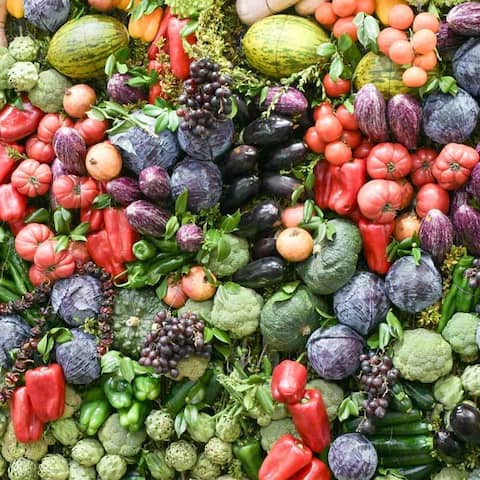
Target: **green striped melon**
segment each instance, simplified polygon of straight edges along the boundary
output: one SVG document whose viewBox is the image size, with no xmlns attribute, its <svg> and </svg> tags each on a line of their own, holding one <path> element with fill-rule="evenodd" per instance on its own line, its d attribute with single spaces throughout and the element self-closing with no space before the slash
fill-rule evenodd
<svg viewBox="0 0 480 480">
<path fill-rule="evenodd" d="M 403 69 L 399 66 L 393 63 L 388 57 L 369 52 L 362 58 L 355 69 L 354 80 L 355 88 L 358 90 L 365 85 L 370 83 L 374 84 L 377 88 L 387 99 L 399 93 L 407 93 L 411 90 L 404 85 L 402 79 Z"/>
<path fill-rule="evenodd" d="M 54 35 L 50 43 L 47 55 L 47 61 L 57 70 L 63 74 L 74 79 L 100 78 L 104 73 L 104 69 L 107 58 L 117 51 L 128 46 L 129 37 L 128 32 L 124 25 L 114 18 L 103 15 L 87 15 L 78 19 L 72 20 L 63 25 Z"/>
<path fill-rule="evenodd" d="M 250 65 L 265 75 L 276 79 L 289 76 L 293 73 L 300 71 L 320 60 L 316 52 L 319 45 L 328 41 L 328 36 L 316 23 L 301 17 L 290 15 L 273 15 L 258 21 L 249 28 L 243 39 L 243 46 L 246 57 Z"/>
</svg>

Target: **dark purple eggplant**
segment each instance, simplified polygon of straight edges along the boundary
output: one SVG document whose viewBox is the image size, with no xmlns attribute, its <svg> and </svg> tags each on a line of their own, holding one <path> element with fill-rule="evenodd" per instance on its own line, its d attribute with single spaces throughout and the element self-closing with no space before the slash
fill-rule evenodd
<svg viewBox="0 0 480 480">
<path fill-rule="evenodd" d="M 233 275 L 233 281 L 245 287 L 257 289 L 262 288 L 269 287 L 281 282 L 284 281 L 287 270 L 286 264 L 280 257 L 270 256 L 253 261 L 244 266 Z"/>
<path fill-rule="evenodd" d="M 451 427 L 456 436 L 461 440 L 472 445 L 480 445 L 480 411 L 474 406 L 467 403 L 460 403 L 450 412 L 450 416 L 449 418 Z"/>
<path fill-rule="evenodd" d="M 255 168 L 258 158 L 258 151 L 255 147 L 248 145 L 239 145 L 232 150 L 224 161 L 219 163 L 219 167 L 224 181 L 227 181 L 241 175 L 245 175 L 251 173 Z"/>
<path fill-rule="evenodd" d="M 224 192 L 221 202 L 221 210 L 225 213 L 232 212 L 243 205 L 257 195 L 260 191 L 261 181 L 256 175 L 251 175 L 247 176 L 237 177 Z"/>
<path fill-rule="evenodd" d="M 453 244 L 453 226 L 449 218 L 444 213 L 437 209 L 431 209 L 422 220 L 420 225 L 419 234 L 420 243 L 422 248 L 432 255 L 433 258 L 437 265 L 441 265 L 447 254 L 450 250 Z"/>
<path fill-rule="evenodd" d="M 167 198 L 170 194 L 170 177 L 165 169 L 159 166 L 151 166 L 142 170 L 139 175 L 139 187 L 145 196 L 152 200 L 157 201 Z"/>
<path fill-rule="evenodd" d="M 456 241 L 467 247 L 467 250 L 472 254 L 476 256 L 480 255 L 480 212 L 467 204 L 459 206 L 452 216 L 452 222 L 455 234 Z"/>
<path fill-rule="evenodd" d="M 293 123 L 290 119 L 276 115 L 273 115 L 267 118 L 258 118 L 249 124 L 245 129 L 243 133 L 243 138 L 246 144 L 257 146 L 264 146 L 277 145 L 286 142 L 291 136 L 293 132 Z"/>
<path fill-rule="evenodd" d="M 453 433 L 443 429 L 436 432 L 434 439 L 434 447 L 441 459 L 448 463 L 462 463 L 465 452 L 465 446 L 457 439 Z"/>
<path fill-rule="evenodd" d="M 249 108 L 245 101 L 243 97 L 237 94 L 233 94 L 233 98 L 236 104 L 237 109 L 237 113 L 235 116 L 235 120 L 237 123 L 244 124 L 248 123 L 251 119 Z"/>
<path fill-rule="evenodd" d="M 139 200 L 132 203 L 126 208 L 126 213 L 128 221 L 132 227 L 140 233 L 146 235 L 150 235 L 154 237 L 161 237 L 165 231 L 166 224 L 170 217 L 168 212 L 145 200 Z"/>
<path fill-rule="evenodd" d="M 466 187 L 468 193 L 472 195 L 477 201 L 480 201 L 480 164 L 477 164 L 472 171 Z"/>
<path fill-rule="evenodd" d="M 276 197 L 284 198 L 290 200 L 294 191 L 302 185 L 300 181 L 296 179 L 291 177 L 278 174 L 265 174 L 262 179 L 262 186 L 266 193 Z"/>
<path fill-rule="evenodd" d="M 143 194 L 139 187 L 139 184 L 137 180 L 129 177 L 119 177 L 108 182 L 106 186 L 107 192 L 112 198 L 116 202 L 123 206 L 127 206 L 131 203 L 144 198 Z"/>
<path fill-rule="evenodd" d="M 68 173 L 78 175 L 87 175 L 85 160 L 87 149 L 85 142 L 79 133 L 74 128 L 68 127 L 61 127 L 56 132 L 53 138 L 53 147 L 56 155 Z"/>
<path fill-rule="evenodd" d="M 271 154 L 267 154 L 268 156 L 266 160 L 261 162 L 260 169 L 268 171 L 273 171 L 288 170 L 301 163 L 305 158 L 308 152 L 308 151 L 303 141 L 296 141 L 276 149 Z"/>
<path fill-rule="evenodd" d="M 257 259 L 267 257 L 273 256 L 277 256 L 278 252 L 276 248 L 276 239 L 273 237 L 265 237 L 256 241 L 253 247 L 252 252 L 253 258 Z"/>
<path fill-rule="evenodd" d="M 281 209 L 279 205 L 272 201 L 266 201 L 257 205 L 251 210 L 243 214 L 239 224 L 238 229 L 235 233 L 236 235 L 247 238 L 252 237 L 266 230 L 271 229 L 281 224 Z"/>
</svg>

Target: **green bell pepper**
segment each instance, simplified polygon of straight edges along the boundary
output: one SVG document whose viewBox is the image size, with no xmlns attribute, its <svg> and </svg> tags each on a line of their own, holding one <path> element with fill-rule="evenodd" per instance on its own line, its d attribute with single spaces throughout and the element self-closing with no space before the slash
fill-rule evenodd
<svg viewBox="0 0 480 480">
<path fill-rule="evenodd" d="M 138 376 L 134 379 L 133 386 L 133 390 L 135 398 L 140 401 L 150 400 L 154 400 L 158 398 L 161 392 L 160 388 L 160 384 L 159 380 L 151 376 L 146 375 L 144 376 Z"/>
<path fill-rule="evenodd" d="M 104 391 L 107 399 L 112 407 L 116 409 L 125 409 L 129 408 L 132 404 L 133 400 L 133 389 L 131 385 L 125 380 L 113 377 L 110 377 L 105 381 L 104 386 Z"/>
<path fill-rule="evenodd" d="M 156 252 L 156 247 L 151 243 L 146 240 L 140 240 L 133 244 L 132 250 L 135 256 L 138 260 L 143 261 L 148 260 L 154 257 Z"/>
<path fill-rule="evenodd" d="M 233 446 L 233 453 L 236 459 L 240 461 L 243 471 L 250 480 L 257 480 L 260 468 L 264 459 L 264 455 L 259 441 L 253 438 L 246 439 L 235 442 Z"/>
<path fill-rule="evenodd" d="M 78 423 L 80 430 L 90 436 L 96 435 L 97 432 L 106 420 L 110 414 L 110 406 L 105 396 L 103 391 L 99 386 L 88 391 L 85 395 L 81 406 Z"/>
<path fill-rule="evenodd" d="M 151 410 L 151 406 L 149 402 L 141 402 L 135 400 L 129 408 L 121 409 L 118 411 L 120 424 L 121 426 L 131 432 L 136 432 L 143 428 L 145 419 L 150 411 Z"/>
</svg>

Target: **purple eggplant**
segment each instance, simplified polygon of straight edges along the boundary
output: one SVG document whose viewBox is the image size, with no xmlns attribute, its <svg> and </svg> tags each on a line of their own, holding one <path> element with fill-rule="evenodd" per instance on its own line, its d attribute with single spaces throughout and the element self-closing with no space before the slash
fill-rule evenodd
<svg viewBox="0 0 480 480">
<path fill-rule="evenodd" d="M 219 163 L 219 167 L 222 174 L 222 178 L 226 181 L 241 175 L 249 174 L 254 170 L 258 159 L 258 151 L 255 147 L 248 145 L 239 145 L 233 149 L 225 160 Z"/>
<path fill-rule="evenodd" d="M 294 191 L 302 185 L 300 181 L 294 178 L 288 176 L 284 176 L 279 174 L 267 174 L 263 176 L 262 185 L 266 193 L 274 196 L 284 198 L 290 200 Z"/>
<path fill-rule="evenodd" d="M 58 177 L 63 175 L 67 175 L 69 173 L 65 168 L 61 161 L 57 158 L 55 158 L 51 164 L 50 166 L 53 178 L 54 179 Z"/>
<path fill-rule="evenodd" d="M 457 437 L 465 442 L 475 445 L 480 445 L 480 410 L 473 405 L 466 403 L 460 403 L 451 411 L 449 419 L 451 428 Z"/>
<path fill-rule="evenodd" d="M 182 251 L 189 252 L 196 252 L 200 249 L 203 239 L 203 232 L 202 228 L 195 224 L 191 223 L 182 225 L 178 230 L 176 235 L 176 239 L 177 243 Z"/>
<path fill-rule="evenodd" d="M 85 161 L 87 150 L 85 142 L 79 133 L 74 128 L 68 127 L 61 127 L 56 132 L 53 139 L 53 147 L 56 155 L 68 173 L 78 175 L 86 175 L 87 173 Z"/>
<path fill-rule="evenodd" d="M 468 193 L 474 197 L 478 201 L 480 201 L 480 164 L 477 164 L 472 171 L 466 187 Z"/>
<path fill-rule="evenodd" d="M 256 196 L 260 192 L 261 180 L 255 175 L 250 175 L 239 177 L 233 180 L 229 187 L 224 191 L 221 202 L 221 211 L 224 213 L 229 213 L 234 211 Z"/>
<path fill-rule="evenodd" d="M 247 238 L 252 237 L 260 233 L 278 226 L 281 224 L 281 208 L 275 201 L 266 201 L 257 205 L 252 209 L 243 213 L 237 229 L 236 235 Z"/>
<path fill-rule="evenodd" d="M 457 33 L 466 36 L 480 36 L 480 2 L 472 1 L 459 4 L 453 7 L 449 12 L 446 18 L 449 27 Z"/>
<path fill-rule="evenodd" d="M 411 150 L 416 149 L 421 131 L 422 113 L 420 104 L 413 96 L 406 94 L 397 94 L 388 101 L 387 110 L 388 123 L 391 131 L 397 142 L 401 143 L 407 148 Z"/>
<path fill-rule="evenodd" d="M 167 222 L 171 215 L 165 210 L 145 200 L 139 200 L 130 204 L 126 209 L 126 213 L 128 221 L 132 227 L 140 233 L 146 235 L 150 235 L 154 237 L 159 237 L 164 234 Z"/>
<path fill-rule="evenodd" d="M 454 32 L 449 26 L 447 22 L 441 22 L 439 30 L 437 34 L 437 47 L 442 57 L 442 59 L 446 60 L 451 61 L 456 51 L 465 41 L 465 37 Z"/>
<path fill-rule="evenodd" d="M 292 87 L 285 89 L 285 87 L 273 87 L 269 88 L 265 99 L 260 106 L 260 110 L 264 111 L 268 110 L 274 101 L 273 111 L 278 114 L 290 116 L 299 115 L 305 112 L 308 108 L 308 101 L 303 93 Z"/>
<path fill-rule="evenodd" d="M 458 207 L 458 209 L 453 213 L 452 222 L 455 233 L 455 238 L 457 242 L 467 247 L 467 249 L 472 255 L 479 256 L 480 254 L 480 212 L 467 204 L 465 204 Z"/>
<path fill-rule="evenodd" d="M 278 252 L 276 248 L 276 239 L 273 237 L 265 237 L 256 241 L 254 245 L 252 250 L 253 258 L 256 259 L 267 257 L 273 257 L 278 256 Z"/>
<path fill-rule="evenodd" d="M 274 171 L 289 170 L 304 161 L 308 151 L 303 141 L 294 141 L 290 143 L 279 147 L 272 152 L 267 154 L 266 159 L 261 163 L 260 168 L 266 171 Z"/>
<path fill-rule="evenodd" d="M 419 236 L 421 247 L 426 251 L 431 254 L 437 265 L 441 265 L 445 257 L 450 250 L 453 244 L 453 226 L 449 218 L 444 213 L 437 209 L 431 209 L 422 220 L 419 231 Z"/>
<path fill-rule="evenodd" d="M 146 91 L 140 87 L 133 87 L 127 84 L 133 77 L 128 74 L 115 73 L 109 80 L 107 86 L 107 92 L 110 99 L 121 104 L 133 104 L 143 100 L 147 100 L 148 97 Z"/>
<path fill-rule="evenodd" d="M 293 133 L 294 123 L 288 118 L 276 115 L 272 115 L 267 118 L 258 118 L 252 122 L 244 129 L 243 138 L 246 143 L 251 145 L 265 147 L 281 144 L 287 141 Z"/>
<path fill-rule="evenodd" d="M 139 187 L 145 196 L 152 200 L 157 201 L 166 199 L 170 194 L 170 177 L 164 168 L 157 166 L 151 166 L 142 170 L 139 175 Z"/>
<path fill-rule="evenodd" d="M 112 198 L 116 202 L 123 206 L 127 206 L 131 203 L 144 198 L 143 194 L 139 187 L 139 184 L 137 180 L 129 177 L 119 177 L 108 182 L 106 186 L 107 192 Z"/>
<path fill-rule="evenodd" d="M 355 97 L 354 104 L 355 113 L 360 129 L 372 142 L 376 143 L 385 142 L 388 138 L 387 111 L 386 103 L 383 95 L 374 84 L 366 84 L 358 91 Z"/>
</svg>

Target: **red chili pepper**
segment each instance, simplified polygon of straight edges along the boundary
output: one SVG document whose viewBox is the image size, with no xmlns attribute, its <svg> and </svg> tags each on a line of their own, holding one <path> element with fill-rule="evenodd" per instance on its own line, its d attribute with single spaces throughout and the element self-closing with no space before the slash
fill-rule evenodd
<svg viewBox="0 0 480 480">
<path fill-rule="evenodd" d="M 259 480 L 288 480 L 296 473 L 311 462 L 312 458 L 312 451 L 300 441 L 291 435 L 287 434 L 280 437 L 274 444 L 263 462 L 259 472 Z"/>
<path fill-rule="evenodd" d="M 305 467 L 291 478 L 291 480 L 331 480 L 330 472 L 328 468 L 325 463 L 316 458 L 313 458 L 311 463 Z"/>
<path fill-rule="evenodd" d="M 11 143 L 22 139 L 35 132 L 44 114 L 41 110 L 31 104 L 28 100 L 23 100 L 23 110 L 19 110 L 14 106 L 10 104 L 6 105 L 0 112 L 0 142 Z"/>
<path fill-rule="evenodd" d="M 364 255 L 370 270 L 376 273 L 383 275 L 387 273 L 391 264 L 388 260 L 386 252 L 389 243 L 394 230 L 394 223 L 382 224 L 378 224 L 370 221 L 363 217 L 359 219 L 358 224 L 363 243 Z"/>
<path fill-rule="evenodd" d="M 16 153 L 20 154 L 24 152 L 24 147 L 16 144 L 8 144 L 0 143 L 0 185 L 9 180 L 10 176 L 17 164 Z"/>
<path fill-rule="evenodd" d="M 116 276 L 125 271 L 125 268 L 123 264 L 115 261 L 113 257 L 112 251 L 107 232 L 104 230 L 100 230 L 100 231 L 87 236 L 87 249 L 90 256 L 95 263 L 104 269 L 113 276 Z"/>
<path fill-rule="evenodd" d="M 91 207 L 92 208 L 87 208 L 81 209 L 80 214 L 80 222 L 89 222 L 89 232 L 96 232 L 102 229 L 104 226 L 103 210 L 99 209 L 95 209 Z"/>
<path fill-rule="evenodd" d="M 160 40 L 164 40 L 162 47 L 162 51 L 167 51 L 166 42 L 167 33 L 168 29 L 169 21 L 172 16 L 170 9 L 170 7 L 167 7 L 164 12 L 158 31 L 147 52 L 147 55 L 150 60 L 155 60 L 160 50 L 157 44 Z"/>
<path fill-rule="evenodd" d="M 149 104 L 155 104 L 155 100 L 160 97 L 164 99 L 164 92 L 159 81 L 149 87 Z M 154 70 L 160 75 L 164 72 L 164 64 L 155 60 L 150 60 L 148 64 L 148 71 L 150 72 Z"/>
<path fill-rule="evenodd" d="M 306 445 L 314 452 L 319 453 L 323 451 L 330 443 L 330 427 L 326 408 L 320 391 L 314 389 L 310 389 L 305 391 L 303 398 L 297 403 L 287 405 L 290 412 L 297 431 Z"/>
<path fill-rule="evenodd" d="M 107 233 L 111 248 L 112 255 L 115 262 L 123 264 L 124 263 L 134 261 L 136 258 L 133 253 L 133 244 L 140 239 L 139 234 L 130 225 L 127 219 L 126 213 L 124 209 L 110 208 L 106 208 L 104 211 L 105 230 Z"/>
<path fill-rule="evenodd" d="M 179 19 L 172 15 L 168 24 L 168 32 L 167 36 L 168 40 L 168 49 L 170 57 L 170 63 L 172 72 L 176 78 L 183 80 L 188 79 L 191 60 L 185 51 L 183 44 L 184 39 L 181 34 L 182 31 L 189 21 L 189 19 Z M 196 42 L 196 38 L 193 33 L 184 38 L 191 45 Z"/>
<path fill-rule="evenodd" d="M 298 362 L 289 360 L 284 360 L 274 368 L 271 381 L 271 390 L 273 399 L 281 403 L 297 403 L 303 396 L 307 380 L 307 370 L 304 365 Z"/>
<path fill-rule="evenodd" d="M 56 364 L 52 364 L 48 366 L 42 366 L 27 371 L 25 375 L 25 383 L 32 407 L 37 417 L 43 422 L 53 421 L 58 419 L 63 416 L 65 405 L 65 380 L 63 371 L 60 365 Z"/>
<path fill-rule="evenodd" d="M 318 162 L 315 167 L 314 170 L 315 181 L 314 186 L 315 201 L 318 207 L 322 209 L 327 209 L 332 189 L 332 181 L 331 170 L 330 168 L 331 164 L 324 160 Z"/>
<path fill-rule="evenodd" d="M 23 219 L 25 215 L 27 204 L 27 197 L 18 192 L 18 190 L 11 184 L 0 185 L 0 221 L 10 222 Z"/>
<path fill-rule="evenodd" d="M 16 389 L 10 401 L 10 413 L 16 438 L 20 443 L 29 443 L 38 441 L 42 437 L 43 431 L 43 424 L 36 415 L 32 407 L 30 399 L 27 392 L 27 388 L 25 386 Z"/>
</svg>

